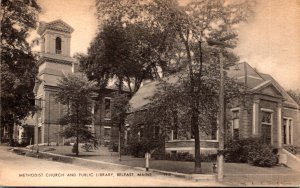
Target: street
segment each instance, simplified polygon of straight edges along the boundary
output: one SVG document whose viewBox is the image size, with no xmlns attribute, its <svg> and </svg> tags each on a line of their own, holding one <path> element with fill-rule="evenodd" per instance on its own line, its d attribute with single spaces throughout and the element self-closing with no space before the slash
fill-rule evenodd
<svg viewBox="0 0 300 188">
<path fill-rule="evenodd" d="M 9 151 L 7 147 L 0 146 L 0 178 L 1 186 L 219 186 L 220 184 L 213 182 L 209 182 L 205 181 L 197 182 L 180 178 L 171 177 L 158 174 L 151 172 L 150 174 L 143 171 L 116 169 L 96 169 L 92 167 L 86 167 L 63 163 L 34 158 L 18 155 Z"/>
</svg>

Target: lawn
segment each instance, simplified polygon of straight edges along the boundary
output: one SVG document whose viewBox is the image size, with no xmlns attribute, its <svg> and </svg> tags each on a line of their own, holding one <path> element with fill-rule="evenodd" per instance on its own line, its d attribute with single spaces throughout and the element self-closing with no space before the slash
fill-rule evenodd
<svg viewBox="0 0 300 188">
<path fill-rule="evenodd" d="M 276 166 L 269 168 L 258 167 L 247 164 L 239 163 L 224 163 L 224 179 L 223 183 L 229 186 L 233 186 L 240 185 L 238 186 L 265 185 L 272 185 L 276 186 L 281 185 L 300 185 L 300 172 L 297 172 L 287 167 L 283 166 Z M 107 147 L 100 147 L 99 149 L 87 152 L 80 148 L 79 158 L 83 158 L 97 161 L 101 161 L 114 163 L 126 165 L 134 167 L 145 167 L 145 159 L 141 158 L 135 158 L 131 156 L 122 156 L 121 162 L 119 159 L 118 153 L 114 152 L 110 152 Z M 177 161 L 161 160 L 150 159 L 150 168 L 159 170 L 183 173 L 188 174 L 192 174 L 194 171 L 194 162 Z M 46 151 L 52 153 L 76 157 L 76 155 L 72 153 L 72 146 L 40 146 L 39 149 L 41 151 Z M 212 163 L 202 162 L 202 173 L 207 174 L 213 174 Z"/>
<path fill-rule="evenodd" d="M 88 159 L 108 162 L 122 164 L 130 166 L 139 167 L 145 167 L 145 160 L 142 158 L 135 158 L 131 156 L 122 156 L 122 160 L 119 161 L 118 153 L 114 152 L 110 152 L 107 147 L 100 147 L 99 149 L 87 152 L 80 148 L 80 152 L 78 157 Z M 247 174 L 254 175 L 264 174 L 268 175 L 289 174 L 296 173 L 292 169 L 282 166 L 277 166 L 269 168 L 258 167 L 247 164 L 239 163 L 225 163 L 224 167 L 225 175 L 231 176 Z M 193 173 L 194 167 L 194 162 L 177 161 L 163 160 L 158 160 L 150 159 L 150 168 L 167 171 L 169 171 L 189 174 Z M 47 152 L 75 157 L 75 154 L 72 153 L 72 146 L 41 146 L 38 148 L 42 151 L 49 150 L 49 148 L 55 149 Z M 202 162 L 202 173 L 209 174 L 213 174 L 212 163 Z"/>
</svg>

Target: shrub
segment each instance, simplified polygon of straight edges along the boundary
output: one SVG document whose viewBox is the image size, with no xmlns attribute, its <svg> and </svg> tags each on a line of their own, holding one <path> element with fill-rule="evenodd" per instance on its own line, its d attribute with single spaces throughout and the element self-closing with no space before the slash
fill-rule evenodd
<svg viewBox="0 0 300 188">
<path fill-rule="evenodd" d="M 225 161 L 227 162 L 250 163 L 256 166 L 268 167 L 273 166 L 278 162 L 278 158 L 277 153 L 272 146 L 263 143 L 260 139 L 256 138 L 247 138 L 249 139 L 235 140 L 237 141 L 229 140 L 226 144 Z"/>
<path fill-rule="evenodd" d="M 77 153 L 78 149 L 77 145 L 79 144 L 75 143 L 72 148 L 72 153 Z"/>
<path fill-rule="evenodd" d="M 284 146 L 284 150 L 285 149 L 291 153 L 295 155 L 298 153 L 300 153 L 300 148 L 296 146 L 290 145 L 288 146 Z"/>
<path fill-rule="evenodd" d="M 265 167 L 270 167 L 276 165 L 278 161 L 278 155 L 273 152 L 274 150 L 271 146 L 264 144 L 263 144 L 255 150 L 249 152 L 248 162 L 256 166 Z"/>
<path fill-rule="evenodd" d="M 112 149 L 113 152 L 118 152 L 118 144 L 114 143 L 113 142 Z"/>
<path fill-rule="evenodd" d="M 156 142 L 145 140 L 140 140 L 142 141 L 132 142 L 129 145 L 129 153 L 135 157 L 144 157 L 144 154 L 153 150 L 154 149 L 158 148 L 160 146 L 158 142 Z"/>
<path fill-rule="evenodd" d="M 45 152 L 57 150 L 54 148 L 44 148 L 43 151 Z"/>
<path fill-rule="evenodd" d="M 194 159 L 193 155 L 188 152 L 171 152 L 173 153 L 169 153 L 165 154 L 165 158 L 166 160 L 181 161 L 194 161 Z"/>
<path fill-rule="evenodd" d="M 225 147 L 226 148 L 225 159 L 226 162 L 232 162 L 247 163 L 248 159 L 248 155 L 249 151 L 252 151 L 256 149 L 256 147 L 257 147 L 262 144 L 261 140 L 256 138 L 247 138 L 249 139 L 234 140 L 230 140 L 226 142 Z"/>
<path fill-rule="evenodd" d="M 188 152 L 171 152 L 173 153 L 169 153 L 165 154 L 165 158 L 166 160 L 181 161 L 194 161 L 194 156 Z M 205 154 L 201 153 L 200 156 L 201 162 L 215 162 L 217 159 L 217 154 L 213 153 Z"/>
<path fill-rule="evenodd" d="M 165 159 L 168 160 L 172 159 L 171 158 L 171 154 L 170 153 L 166 153 L 165 155 Z"/>
<path fill-rule="evenodd" d="M 217 161 L 217 154 L 200 154 L 201 163 L 202 162 L 213 162 Z"/>
<path fill-rule="evenodd" d="M 193 161 L 194 160 L 193 155 L 188 152 L 178 152 L 177 155 L 176 159 L 179 161 Z"/>
<path fill-rule="evenodd" d="M 66 146 L 70 146 L 71 144 L 71 142 L 69 141 L 65 141 L 64 144 Z"/>
</svg>

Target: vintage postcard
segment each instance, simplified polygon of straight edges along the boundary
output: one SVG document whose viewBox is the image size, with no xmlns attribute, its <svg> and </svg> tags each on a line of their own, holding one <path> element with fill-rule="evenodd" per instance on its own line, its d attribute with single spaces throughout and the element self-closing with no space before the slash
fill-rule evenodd
<svg viewBox="0 0 300 188">
<path fill-rule="evenodd" d="M 179 187 L 268 186 L 275 187 L 300 186 L 300 0 L 113 0 L 1 0 L 1 103 L 0 150 L 0 186 L 48 186 L 129 187 L 133 186 L 146 187 Z"/>
</svg>

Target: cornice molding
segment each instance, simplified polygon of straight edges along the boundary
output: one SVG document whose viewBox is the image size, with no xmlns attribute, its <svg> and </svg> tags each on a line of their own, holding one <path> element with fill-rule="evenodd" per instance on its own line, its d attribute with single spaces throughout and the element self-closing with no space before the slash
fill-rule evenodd
<svg viewBox="0 0 300 188">
<path fill-rule="evenodd" d="M 37 65 L 39 66 L 45 62 L 49 62 L 61 64 L 72 65 L 72 61 L 65 60 L 53 58 L 47 57 L 42 57 L 38 60 Z"/>
</svg>

